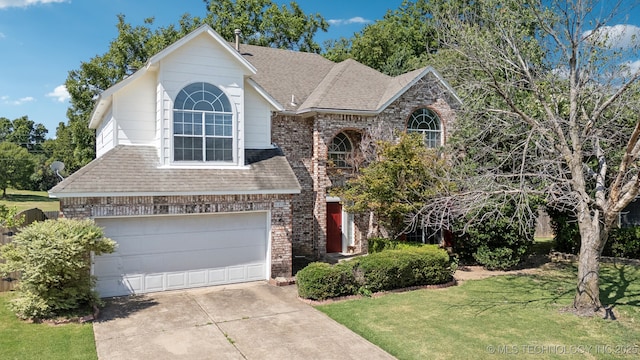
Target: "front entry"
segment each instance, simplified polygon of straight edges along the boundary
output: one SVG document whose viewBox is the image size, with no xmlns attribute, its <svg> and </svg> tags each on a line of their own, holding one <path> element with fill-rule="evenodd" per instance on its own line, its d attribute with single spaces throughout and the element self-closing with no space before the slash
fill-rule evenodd
<svg viewBox="0 0 640 360">
<path fill-rule="evenodd" d="M 342 207 L 340 203 L 336 202 L 328 202 L 327 205 L 327 235 L 326 252 L 331 253 L 342 252 Z"/>
</svg>

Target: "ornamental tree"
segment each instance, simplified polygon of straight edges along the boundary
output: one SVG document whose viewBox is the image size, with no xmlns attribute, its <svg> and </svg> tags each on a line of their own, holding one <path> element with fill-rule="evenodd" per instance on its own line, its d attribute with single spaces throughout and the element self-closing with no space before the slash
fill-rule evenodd
<svg viewBox="0 0 640 360">
<path fill-rule="evenodd" d="M 443 7 L 432 14 L 439 27 L 439 38 L 445 49 L 439 55 L 454 59 L 455 69 L 444 69 L 466 104 L 456 122 L 457 141 L 452 139 L 451 159 L 460 173 L 460 192 L 443 196 L 423 207 L 421 213 L 426 222 L 446 219 L 448 214 L 472 213 L 490 201 L 519 205 L 512 221 L 525 225 L 534 214 L 530 200 L 544 201 L 548 206 L 573 214 L 577 220 L 581 239 L 580 257 L 573 308 L 577 314 L 592 315 L 603 308 L 599 295 L 599 258 L 619 214 L 638 195 L 640 188 L 640 123 L 637 118 L 640 71 L 634 60 L 638 58 L 640 33 L 636 27 L 625 25 L 625 15 L 634 1 L 609 2 L 588 0 L 549 1 L 531 0 L 497 1 L 474 2 L 474 7 L 449 8 Z"/>
</svg>

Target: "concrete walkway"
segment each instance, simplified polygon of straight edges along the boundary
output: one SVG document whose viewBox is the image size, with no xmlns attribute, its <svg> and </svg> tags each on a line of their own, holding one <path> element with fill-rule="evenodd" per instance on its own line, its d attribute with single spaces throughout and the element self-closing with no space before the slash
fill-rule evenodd
<svg viewBox="0 0 640 360">
<path fill-rule="evenodd" d="M 142 296 L 117 298 L 109 300 L 94 325 L 94 331 L 98 356 L 102 360 L 129 359 L 279 359 L 394 359 L 393 357 L 318 311 L 297 299 L 297 290 L 295 286 L 275 287 L 263 282 L 252 283 L 149 294 Z"/>
</svg>

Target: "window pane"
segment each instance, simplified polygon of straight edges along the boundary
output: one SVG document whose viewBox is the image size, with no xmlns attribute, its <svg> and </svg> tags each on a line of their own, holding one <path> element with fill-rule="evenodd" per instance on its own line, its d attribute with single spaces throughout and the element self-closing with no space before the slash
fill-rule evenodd
<svg viewBox="0 0 640 360">
<path fill-rule="evenodd" d="M 213 111 L 214 109 L 211 103 L 204 101 L 198 101 L 194 106 L 194 110 L 209 111 Z"/>
<path fill-rule="evenodd" d="M 428 109 L 424 108 L 415 111 L 410 118 L 407 125 L 407 132 L 413 132 L 422 133 L 426 147 L 433 148 L 437 147 L 441 145 L 441 125 L 440 120 L 434 112 Z"/>
<path fill-rule="evenodd" d="M 214 85 L 202 82 L 198 82 L 186 86 L 176 97 L 174 105 L 174 122 L 173 126 L 174 134 L 174 161 L 233 161 L 233 115 L 230 101 L 223 91 Z"/>
</svg>

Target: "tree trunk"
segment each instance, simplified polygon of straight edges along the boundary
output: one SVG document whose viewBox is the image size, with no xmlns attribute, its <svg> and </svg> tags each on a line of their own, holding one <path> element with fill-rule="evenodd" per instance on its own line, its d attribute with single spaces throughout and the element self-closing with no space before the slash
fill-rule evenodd
<svg viewBox="0 0 640 360">
<path fill-rule="evenodd" d="M 573 308 L 578 315 L 588 316 L 592 316 L 602 308 L 599 296 L 599 278 L 601 246 L 607 234 L 599 222 L 599 218 L 597 215 L 593 217 L 585 216 L 589 219 L 579 220 L 579 227 L 581 238 L 581 244 L 578 267 L 578 278 L 575 298 L 574 299 Z"/>
</svg>

